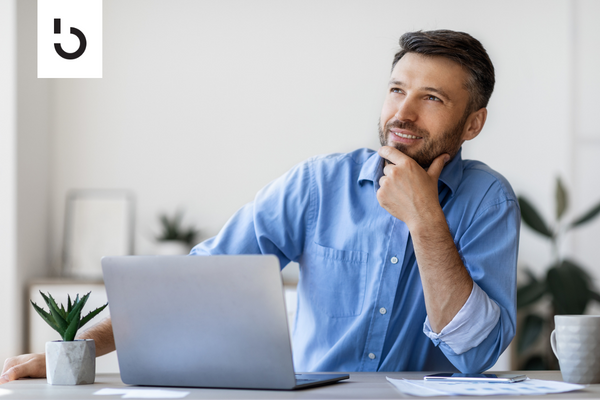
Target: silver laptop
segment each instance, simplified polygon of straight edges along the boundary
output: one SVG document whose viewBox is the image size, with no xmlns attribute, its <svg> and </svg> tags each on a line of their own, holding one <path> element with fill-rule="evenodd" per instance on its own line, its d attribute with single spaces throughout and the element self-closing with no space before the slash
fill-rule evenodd
<svg viewBox="0 0 600 400">
<path fill-rule="evenodd" d="M 133 385 L 261 389 L 295 389 L 326 384 L 349 378 L 348 374 L 295 374 L 279 263 L 275 256 L 246 255 L 240 256 L 137 256 L 103 257 L 102 264 L 122 382 Z"/>
</svg>

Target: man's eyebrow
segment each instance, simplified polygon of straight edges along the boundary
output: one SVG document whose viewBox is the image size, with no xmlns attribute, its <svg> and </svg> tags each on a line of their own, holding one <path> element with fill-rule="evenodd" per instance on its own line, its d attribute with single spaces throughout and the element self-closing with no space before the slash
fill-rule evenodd
<svg viewBox="0 0 600 400">
<path fill-rule="evenodd" d="M 450 96 L 443 90 L 439 88 L 431 87 L 421 87 L 420 90 L 425 91 L 433 92 L 449 100 L 450 100 Z M 403 86 L 404 84 L 402 81 L 392 80 L 389 81 L 389 86 Z"/>
</svg>

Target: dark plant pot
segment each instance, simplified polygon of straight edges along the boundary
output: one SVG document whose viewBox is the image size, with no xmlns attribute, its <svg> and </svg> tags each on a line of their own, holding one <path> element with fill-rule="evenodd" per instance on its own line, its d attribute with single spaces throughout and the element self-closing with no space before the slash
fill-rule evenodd
<svg viewBox="0 0 600 400">
<path fill-rule="evenodd" d="M 48 383 L 54 385 L 72 385 L 93 384 L 95 380 L 95 366 L 96 352 L 94 339 L 86 339 L 84 340 L 66 341 L 54 341 L 46 343 L 46 370 Z"/>
</svg>

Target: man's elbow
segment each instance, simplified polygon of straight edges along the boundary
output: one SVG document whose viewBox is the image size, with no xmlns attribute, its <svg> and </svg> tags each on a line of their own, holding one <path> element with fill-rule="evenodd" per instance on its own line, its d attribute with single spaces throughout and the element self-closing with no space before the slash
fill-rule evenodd
<svg viewBox="0 0 600 400">
<path fill-rule="evenodd" d="M 514 337 L 515 331 L 513 324 L 506 324 L 509 326 L 503 326 L 502 322 L 504 318 L 500 318 L 497 324 L 484 340 L 478 345 L 461 354 L 457 354 L 449 348 L 442 348 L 451 363 L 462 373 L 480 373 L 493 367 Z"/>
</svg>

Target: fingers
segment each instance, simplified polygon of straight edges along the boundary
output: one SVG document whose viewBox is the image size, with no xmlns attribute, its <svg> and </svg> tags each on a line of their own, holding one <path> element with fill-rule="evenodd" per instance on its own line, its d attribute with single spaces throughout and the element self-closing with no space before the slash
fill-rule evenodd
<svg viewBox="0 0 600 400">
<path fill-rule="evenodd" d="M 0 377 L 0 384 L 2 384 L 14 380 L 25 377 L 38 378 L 45 377 L 46 373 L 45 368 L 45 354 L 28 354 L 7 359 L 4 364 L 2 375 Z"/>
<path fill-rule="evenodd" d="M 15 369 L 17 367 L 14 367 L 9 369 L 0 376 L 0 383 L 6 383 L 10 381 L 18 379 L 17 372 Z"/>
<path fill-rule="evenodd" d="M 388 146 L 384 146 L 379 149 L 378 154 L 383 158 L 393 163 L 393 165 L 389 164 L 384 167 L 384 175 L 389 176 L 394 170 L 393 166 L 399 165 L 405 168 L 412 166 L 412 164 L 416 164 L 413 159 L 393 147 Z M 450 156 L 446 153 L 444 153 L 435 158 L 427 170 L 428 174 L 436 183 L 446 163 L 450 160 Z"/>
<path fill-rule="evenodd" d="M 9 358 L 5 360 L 2 372 L 2 375 L 4 375 L 4 373 L 12 366 L 11 362 L 16 358 Z"/>
<path fill-rule="evenodd" d="M 389 161 L 394 164 L 398 164 L 408 157 L 397 149 L 389 146 L 383 146 L 378 150 L 378 154 L 383 158 Z"/>
<path fill-rule="evenodd" d="M 383 158 L 395 165 L 403 165 L 407 166 L 410 164 L 415 163 L 413 159 L 392 146 L 383 146 L 378 150 L 378 154 Z M 445 153 L 438 156 L 432 163 L 427 171 L 431 177 L 435 177 L 436 182 L 439 177 L 446 163 L 450 160 L 450 156 L 446 153 Z"/>
<path fill-rule="evenodd" d="M 5 360 L 3 368 L 2 373 L 0 376 L 0 384 L 6 383 L 6 382 L 10 381 L 8 372 L 12 367 L 18 363 L 18 361 L 17 361 L 19 357 L 13 357 Z"/>
<path fill-rule="evenodd" d="M 430 177 L 434 179 L 435 182 L 437 182 L 442 171 L 446 163 L 450 160 L 450 156 L 447 154 L 443 154 L 434 159 L 427 172 Z"/>
</svg>

